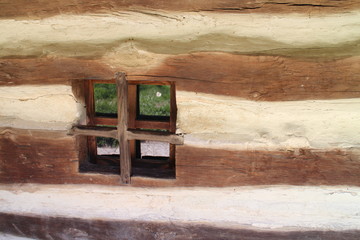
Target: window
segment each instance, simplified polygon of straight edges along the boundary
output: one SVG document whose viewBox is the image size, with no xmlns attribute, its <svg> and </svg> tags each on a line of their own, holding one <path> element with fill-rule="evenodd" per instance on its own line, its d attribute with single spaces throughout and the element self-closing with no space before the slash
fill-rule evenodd
<svg viewBox="0 0 360 240">
<path fill-rule="evenodd" d="M 131 176 L 140 176 L 162 178 L 175 178 L 175 145 L 183 143 L 183 137 L 175 135 L 176 123 L 176 115 L 175 84 L 171 82 L 145 81 L 127 81 L 124 73 L 117 73 L 115 80 L 90 80 L 85 83 L 88 124 L 84 126 L 77 126 L 72 129 L 72 135 L 87 135 L 88 160 L 79 166 L 80 171 L 120 174 L 122 183 L 130 183 Z"/>
</svg>

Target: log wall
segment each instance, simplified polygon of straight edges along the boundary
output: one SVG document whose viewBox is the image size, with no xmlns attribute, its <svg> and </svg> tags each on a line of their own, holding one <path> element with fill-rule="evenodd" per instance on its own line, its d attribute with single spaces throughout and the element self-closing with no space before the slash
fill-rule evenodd
<svg viewBox="0 0 360 240">
<path fill-rule="evenodd" d="M 174 81 L 176 85 L 176 97 L 178 112 L 176 132 L 184 136 L 184 145 L 176 147 L 176 179 L 170 180 L 139 177 L 132 177 L 132 187 L 222 187 L 256 186 L 259 190 L 265 185 L 289 185 L 292 190 L 305 185 L 322 186 L 342 185 L 345 190 L 350 187 L 356 189 L 360 186 L 360 41 L 360 5 L 359 1 L 307 0 L 273 1 L 146 1 L 32 1 L 25 4 L 20 1 L 0 1 L 0 183 L 4 186 L 21 183 L 121 185 L 119 175 L 79 173 L 79 163 L 84 157 L 83 138 L 68 135 L 71 126 L 85 123 L 86 115 L 83 83 L 90 79 L 111 80 L 118 71 L 126 71 L 128 80 Z M 296 231 L 285 236 L 281 226 L 280 235 L 247 231 L 238 234 L 255 238 L 268 237 L 290 239 L 300 236 L 330 239 L 345 236 L 356 239 L 358 232 L 328 232 L 310 232 L 298 236 Z M 0 225 L 5 233 L 45 238 L 42 229 L 31 232 L 34 226 L 18 229 L 4 222 L 4 217 L 10 217 L 13 224 L 29 220 L 29 216 L 1 215 Z M 38 216 L 32 220 L 50 225 L 52 221 L 64 223 L 58 231 L 65 231 L 67 219 Z M 174 228 L 155 223 L 151 226 L 146 222 L 147 227 L 161 231 L 178 233 L 184 229 L 182 225 Z M 104 221 L 100 226 L 145 226 L 139 223 Z M 97 221 L 70 219 L 80 230 L 83 224 L 98 226 Z M 186 235 L 200 234 L 207 237 L 205 229 L 199 226 L 196 231 L 190 229 Z M 350 230 L 341 226 L 328 223 L 325 229 Z M 230 239 L 236 233 L 229 231 L 225 235 Z M 153 237 L 142 231 L 141 236 Z"/>
</svg>

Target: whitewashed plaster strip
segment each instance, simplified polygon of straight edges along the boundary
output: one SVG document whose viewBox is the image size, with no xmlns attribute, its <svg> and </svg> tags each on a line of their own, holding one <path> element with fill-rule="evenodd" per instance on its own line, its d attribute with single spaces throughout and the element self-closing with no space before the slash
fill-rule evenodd
<svg viewBox="0 0 360 240">
<path fill-rule="evenodd" d="M 313 16 L 297 14 L 248 14 L 197 12 L 168 12 L 164 11 L 154 12 L 129 12 L 115 12 L 111 14 L 61 15 L 39 20 L 14 20 L 8 19 L 0 20 L 0 56 L 19 55 L 42 55 L 69 56 L 86 55 L 89 46 L 94 44 L 93 51 L 103 52 L 112 50 L 130 42 L 140 48 L 159 53 L 180 53 L 192 51 L 223 51 L 248 52 L 265 51 L 283 48 L 322 48 L 360 40 L 360 11 L 355 11 L 346 13 L 321 16 Z M 161 41 L 172 41 L 171 47 L 166 49 Z M 191 43 L 189 47 L 179 48 L 182 43 Z"/>
<path fill-rule="evenodd" d="M 70 217 L 89 219 L 122 220 L 129 220 L 183 223 L 201 223 L 220 227 L 251 228 L 259 229 L 292 230 L 347 230 L 360 229 L 360 187 L 332 186 L 268 186 L 225 188 L 130 188 L 126 188 L 92 185 L 64 185 L 60 186 L 48 185 L 34 185 L 30 184 L 20 185 L 0 185 L 0 212 L 27 215 Z"/>
<path fill-rule="evenodd" d="M 63 130 L 67 129 L 80 118 L 84 111 L 84 107 L 79 103 L 77 101 L 72 92 L 71 86 L 61 85 L 33 86 L 25 85 L 23 86 L 0 87 L 0 126 L 4 127 L 27 128 L 58 130 Z"/>
<path fill-rule="evenodd" d="M 269 150 L 299 148 L 356 148 L 360 147 L 360 99 L 318 100 L 272 102 L 260 102 L 245 100 L 238 98 L 225 96 L 182 91 L 177 91 L 178 117 L 178 133 L 185 133 L 185 144 L 201 147 L 240 149 L 260 149 Z"/>
</svg>

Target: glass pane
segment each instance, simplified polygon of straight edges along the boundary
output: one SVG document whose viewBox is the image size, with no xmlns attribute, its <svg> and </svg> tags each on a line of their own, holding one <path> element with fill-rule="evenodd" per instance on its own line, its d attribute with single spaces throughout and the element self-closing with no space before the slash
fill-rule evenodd
<svg viewBox="0 0 360 240">
<path fill-rule="evenodd" d="M 169 143 L 164 142 L 150 141 L 140 141 L 140 152 L 141 158 L 146 157 L 169 157 L 169 152 L 170 148 Z"/>
<path fill-rule="evenodd" d="M 152 116 L 159 116 L 170 117 L 170 85 L 138 85 L 139 89 L 139 115 Z"/>
<path fill-rule="evenodd" d="M 97 153 L 98 156 L 105 155 L 119 155 L 119 144 L 117 140 L 112 138 L 98 137 L 96 137 Z"/>
<path fill-rule="evenodd" d="M 116 86 L 115 84 L 111 84 L 95 83 L 94 86 L 94 93 L 95 109 L 96 115 L 112 115 L 117 114 L 117 93 Z"/>
</svg>

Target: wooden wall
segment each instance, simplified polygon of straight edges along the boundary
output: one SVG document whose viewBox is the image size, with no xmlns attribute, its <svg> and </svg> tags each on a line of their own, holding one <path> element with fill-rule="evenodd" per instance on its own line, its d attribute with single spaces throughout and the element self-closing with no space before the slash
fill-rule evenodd
<svg viewBox="0 0 360 240">
<path fill-rule="evenodd" d="M 0 179 L 1 183 L 26 182 L 49 183 L 76 183 L 119 184 L 119 175 L 83 174 L 78 172 L 80 148 L 78 139 L 66 135 L 70 127 L 84 121 L 84 104 L 79 82 L 89 79 L 111 79 L 116 71 L 126 71 L 129 80 L 171 80 L 176 82 L 178 109 L 178 133 L 185 135 L 185 144 L 176 148 L 176 180 L 165 180 L 134 178 L 133 186 L 233 186 L 275 184 L 314 185 L 360 185 L 359 131 L 360 67 L 360 30 L 357 24 L 360 5 L 357 1 L 238 1 L 198 1 L 194 2 L 172 1 L 66 1 L 33 1 L 19 7 L 21 1 L 4 1 L 0 11 L 0 31 L 3 37 L 0 43 L 0 102 L 4 107 L 0 112 Z M 52 104 L 60 116 L 65 110 L 61 99 L 71 101 L 67 107 L 69 116 L 58 123 L 53 113 L 41 113 L 44 105 Z M 67 86 L 60 92 L 26 97 L 45 85 L 50 89 L 56 86 Z M 279 122 L 275 123 L 273 114 L 278 114 Z M 24 115 L 25 110 L 36 114 Z M 298 113 L 300 121 L 293 118 Z"/>
<path fill-rule="evenodd" d="M 360 181 L 358 177 L 360 173 L 359 153 L 355 151 L 335 150 L 330 151 L 305 149 L 275 151 L 245 150 L 240 151 L 193 147 L 184 145 L 176 147 L 176 180 L 168 180 L 133 177 L 132 186 L 151 186 L 155 187 L 172 186 L 205 186 L 214 187 L 280 184 L 303 185 L 345 185 L 360 186 Z M 67 136 L 65 132 L 30 130 L 1 129 L 1 170 L 0 181 L 4 183 L 46 183 L 50 184 L 85 183 L 120 185 L 120 176 L 116 175 L 85 173 L 79 173 L 78 169 L 81 149 L 80 150 L 75 138 Z"/>
<path fill-rule="evenodd" d="M 51 217 L 24 216 L 9 214 L 0 214 L 0 228 L 4 233 L 40 239 L 71 239 L 91 236 L 92 239 L 100 239 L 105 238 L 110 240 L 115 239 L 156 239 L 160 237 L 173 240 L 200 239 L 212 240 L 223 239 L 240 239 L 248 240 L 265 239 L 276 240 L 299 239 L 321 239 L 334 240 L 341 239 L 354 240 L 358 239 L 359 234 L 359 230 L 350 230 L 337 232 L 335 231 L 290 231 L 286 232 L 272 231 L 259 231 L 247 229 L 238 229 L 214 227 L 198 224 L 170 224 L 158 222 L 122 221 L 87 220 L 79 218 Z M 43 231 L 46 229 L 52 229 L 49 231 Z"/>
</svg>

